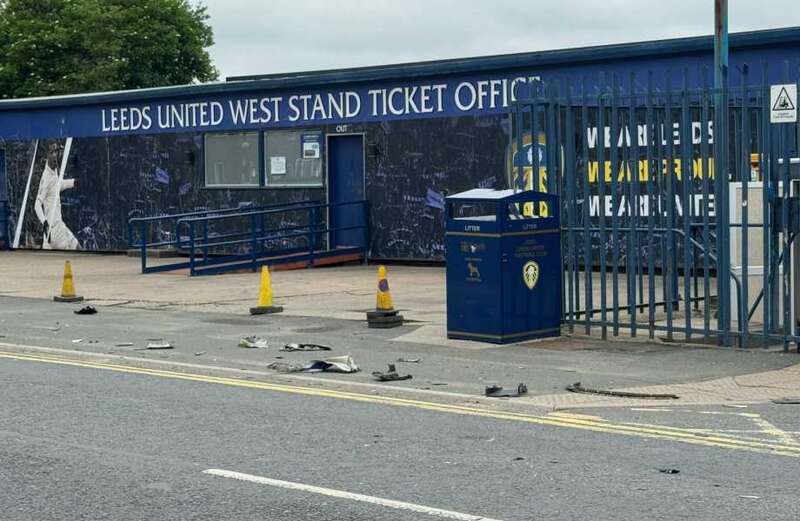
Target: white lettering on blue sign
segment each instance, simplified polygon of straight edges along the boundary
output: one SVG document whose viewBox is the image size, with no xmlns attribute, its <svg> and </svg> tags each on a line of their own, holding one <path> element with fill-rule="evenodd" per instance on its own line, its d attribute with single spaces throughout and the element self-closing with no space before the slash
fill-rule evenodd
<svg viewBox="0 0 800 521">
<path fill-rule="evenodd" d="M 418 85 L 400 85 L 392 87 L 281 95 L 170 103 L 107 108 L 100 109 L 101 134 L 159 131 L 230 129 L 287 124 L 322 123 L 345 124 L 349 121 L 362 121 L 423 115 L 454 115 L 491 110 L 495 111 L 507 109 L 516 98 L 518 86 L 540 79 L 536 76 L 499 78 L 463 81 L 452 84 L 442 82 Z"/>
</svg>

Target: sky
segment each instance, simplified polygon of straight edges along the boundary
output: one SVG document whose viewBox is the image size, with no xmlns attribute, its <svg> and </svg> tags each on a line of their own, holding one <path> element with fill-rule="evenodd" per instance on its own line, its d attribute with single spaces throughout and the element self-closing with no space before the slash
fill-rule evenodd
<svg viewBox="0 0 800 521">
<path fill-rule="evenodd" d="M 713 0 L 353 0 L 204 0 L 217 41 L 210 51 L 221 77 L 327 69 L 544 50 L 701 35 L 713 33 Z M 729 27 L 732 32 L 794 26 L 800 26 L 800 11 L 795 0 L 729 0 Z"/>
</svg>

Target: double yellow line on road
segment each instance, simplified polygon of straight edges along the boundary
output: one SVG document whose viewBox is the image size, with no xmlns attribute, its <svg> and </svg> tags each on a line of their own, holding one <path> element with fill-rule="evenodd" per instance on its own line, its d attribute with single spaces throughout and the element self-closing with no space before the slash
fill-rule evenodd
<svg viewBox="0 0 800 521">
<path fill-rule="evenodd" d="M 346 391 L 318 389 L 292 385 L 272 383 L 165 370 L 86 361 L 69 358 L 35 354 L 24 354 L 0 351 L 0 359 L 6 359 L 53 364 L 188 381 L 310 396 L 392 406 L 413 408 L 423 410 L 557 427 L 686 443 L 701 446 L 745 451 L 796 458 L 800 458 L 800 446 L 760 441 L 739 439 L 731 436 L 704 433 L 700 435 L 692 430 L 653 425 L 644 425 L 614 422 L 587 416 L 560 414 L 548 416 L 489 410 L 474 407 L 375 395 L 370 395 Z"/>
</svg>

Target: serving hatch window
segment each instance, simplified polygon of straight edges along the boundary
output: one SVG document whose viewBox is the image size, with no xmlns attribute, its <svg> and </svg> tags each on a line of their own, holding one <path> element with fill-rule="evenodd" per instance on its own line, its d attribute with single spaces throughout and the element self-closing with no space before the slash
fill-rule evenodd
<svg viewBox="0 0 800 521">
<path fill-rule="evenodd" d="M 318 132 L 298 131 L 267 131 L 264 135 L 266 183 L 267 187 L 318 187 L 323 185 L 321 147 L 322 134 Z"/>
<path fill-rule="evenodd" d="M 219 133 L 205 135 L 205 187 L 258 187 L 260 184 L 258 132 L 249 132 L 247 133 Z"/>
</svg>

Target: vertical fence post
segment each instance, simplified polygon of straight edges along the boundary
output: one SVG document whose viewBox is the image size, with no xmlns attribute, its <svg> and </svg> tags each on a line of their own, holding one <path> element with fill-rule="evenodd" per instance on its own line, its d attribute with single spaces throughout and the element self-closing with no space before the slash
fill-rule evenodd
<svg viewBox="0 0 800 521">
<path fill-rule="evenodd" d="M 683 74 L 683 90 L 681 100 L 681 119 L 680 126 L 681 166 L 682 202 L 683 238 L 683 260 L 685 331 L 685 339 L 690 340 L 692 329 L 691 290 L 692 259 L 691 228 L 693 220 L 693 208 L 692 185 L 693 181 L 692 146 L 692 136 L 689 109 L 689 95 L 688 70 L 684 69 Z"/>
<path fill-rule="evenodd" d="M 674 168 L 674 151 L 672 131 L 673 127 L 672 119 L 672 99 L 670 71 L 667 71 L 665 77 L 665 122 L 662 128 L 663 138 L 666 142 L 666 163 L 665 182 L 666 186 L 667 230 L 666 237 L 667 241 L 665 252 L 666 262 L 665 305 L 667 317 L 667 340 L 673 340 L 673 311 L 676 300 L 677 278 L 677 268 L 674 261 L 675 257 L 675 209 L 674 186 L 675 173 Z"/>
<path fill-rule="evenodd" d="M 142 273 L 145 273 L 147 269 L 147 249 L 146 224 L 144 220 L 139 221 L 140 225 L 140 258 Z"/>
<path fill-rule="evenodd" d="M 653 110 L 653 73 L 648 70 L 645 118 L 647 135 L 646 147 L 647 175 L 648 217 L 648 310 L 648 331 L 650 340 L 655 338 L 655 300 L 656 296 L 655 285 L 655 234 L 656 212 L 660 212 L 656 197 L 660 197 L 655 193 L 654 178 L 660 168 L 660 162 L 656 163 L 653 157 L 653 143 L 656 142 L 656 147 L 661 148 L 657 139 L 658 133 L 655 116 Z"/>
<path fill-rule="evenodd" d="M 577 275 L 578 268 L 575 235 L 575 213 L 576 209 L 575 192 L 577 173 L 574 168 L 575 162 L 575 132 L 571 94 L 571 84 L 567 82 L 564 88 L 565 107 L 564 112 L 565 125 L 564 132 L 565 163 L 563 167 L 562 179 L 566 192 L 567 234 L 568 292 L 568 322 L 570 334 L 574 332 L 575 310 L 575 302 L 579 300 L 579 285 Z"/>
<path fill-rule="evenodd" d="M 314 256 L 316 248 L 317 224 L 316 226 L 318 215 L 316 205 L 309 208 L 308 222 L 309 226 L 309 234 L 308 238 L 309 248 L 309 259 L 308 263 L 309 267 L 314 266 Z"/>
<path fill-rule="evenodd" d="M 604 103 L 605 85 L 605 76 L 601 73 L 600 84 L 600 91 L 597 97 L 597 109 L 598 113 L 597 120 L 597 138 L 596 143 L 598 171 L 598 190 L 599 202 L 598 209 L 599 231 L 600 235 L 598 247 L 600 266 L 600 302 L 601 324 L 601 336 L 603 340 L 607 340 L 606 277 L 607 260 L 606 255 L 607 240 L 606 235 L 605 208 L 605 181 L 606 175 L 605 152 L 605 107 Z"/>
<path fill-rule="evenodd" d="M 209 262 L 208 254 L 209 256 L 208 243 L 209 239 L 208 228 L 208 220 L 204 218 L 203 223 L 203 262 Z"/>
<path fill-rule="evenodd" d="M 583 219 L 584 223 L 583 231 L 584 267 L 585 286 L 584 307 L 585 331 L 587 335 L 591 334 L 591 322 L 593 318 L 593 263 L 591 231 L 593 227 L 591 216 L 590 164 L 587 133 L 590 128 L 589 113 L 585 76 L 581 83 L 581 148 L 583 172 L 582 178 L 583 192 Z M 597 134 L 599 143 L 600 130 Z M 599 180 L 599 170 L 597 179 Z"/>
<path fill-rule="evenodd" d="M 195 251 L 194 223 L 194 222 L 190 221 L 188 222 L 189 234 L 189 262 L 190 274 L 191 276 L 195 275 L 195 259 L 194 255 Z"/>
<path fill-rule="evenodd" d="M 610 123 L 610 164 L 611 220 L 612 229 L 611 238 L 612 272 L 612 318 L 613 324 L 612 333 L 615 337 L 619 335 L 619 253 L 620 242 L 619 238 L 618 207 L 621 199 L 618 190 L 618 184 L 619 160 L 618 155 L 619 147 L 618 136 L 620 127 L 618 122 L 619 114 L 619 89 L 617 73 L 612 73 Z"/>
<path fill-rule="evenodd" d="M 638 136 L 637 101 L 635 75 L 631 72 L 629 80 L 629 100 L 627 133 L 629 138 L 628 149 L 628 159 L 625 170 L 626 178 L 629 184 L 629 211 L 627 215 L 629 224 L 628 237 L 628 304 L 630 319 L 631 337 L 637 337 L 637 304 L 644 299 L 636 299 L 636 290 L 637 274 L 639 278 L 639 290 L 641 295 L 642 287 L 639 239 L 640 199 L 640 153 Z"/>
<path fill-rule="evenodd" d="M 783 312 L 783 352 L 789 352 L 789 337 L 792 333 L 791 326 L 794 320 L 791 314 L 791 275 L 789 231 L 791 227 L 789 221 L 790 172 L 791 162 L 790 145 L 793 141 L 789 132 L 790 125 L 782 124 L 780 134 L 783 164 L 780 170 L 781 174 L 782 191 L 780 195 L 781 201 L 781 232 L 782 236 L 781 247 L 782 264 L 781 289 Z M 784 61 L 784 83 L 788 83 L 790 74 L 789 61 Z"/>
<path fill-rule="evenodd" d="M 700 150 L 702 181 L 703 205 L 702 218 L 703 262 L 703 294 L 705 303 L 703 321 L 704 339 L 708 340 L 710 336 L 711 318 L 711 298 L 710 277 L 711 265 L 710 261 L 711 249 L 710 222 L 710 208 L 711 188 L 710 181 L 712 170 L 711 160 L 709 154 L 709 134 L 707 130 L 710 121 L 709 90 L 707 70 L 704 70 L 703 79 L 701 118 L 701 123 L 705 129 L 700 142 Z M 719 293 L 717 289 L 717 298 Z"/>
<path fill-rule="evenodd" d="M 767 348 L 769 344 L 769 335 L 771 331 L 772 302 L 771 267 L 770 257 L 771 233 L 770 226 L 771 218 L 769 193 L 772 164 L 771 143 L 772 128 L 770 122 L 770 90 L 768 80 L 768 67 L 765 61 L 762 66 L 762 121 L 763 129 L 762 136 L 761 151 L 759 163 L 762 177 L 762 249 L 763 283 L 762 287 L 763 299 L 762 305 L 763 311 L 763 348 Z"/>
<path fill-rule="evenodd" d="M 741 245 L 741 293 L 738 297 L 739 309 L 745 309 L 738 316 L 740 336 L 740 346 L 744 348 L 748 347 L 749 335 L 749 255 L 748 251 L 749 221 L 749 195 L 751 136 L 750 129 L 749 93 L 747 83 L 747 69 L 742 73 L 741 86 L 741 133 L 740 154 L 740 180 L 742 184 Z"/>
<path fill-rule="evenodd" d="M 256 226 L 256 215 L 252 213 L 249 215 L 251 238 L 251 268 L 253 272 L 257 271 L 258 246 L 257 243 L 258 242 Z"/>
</svg>

